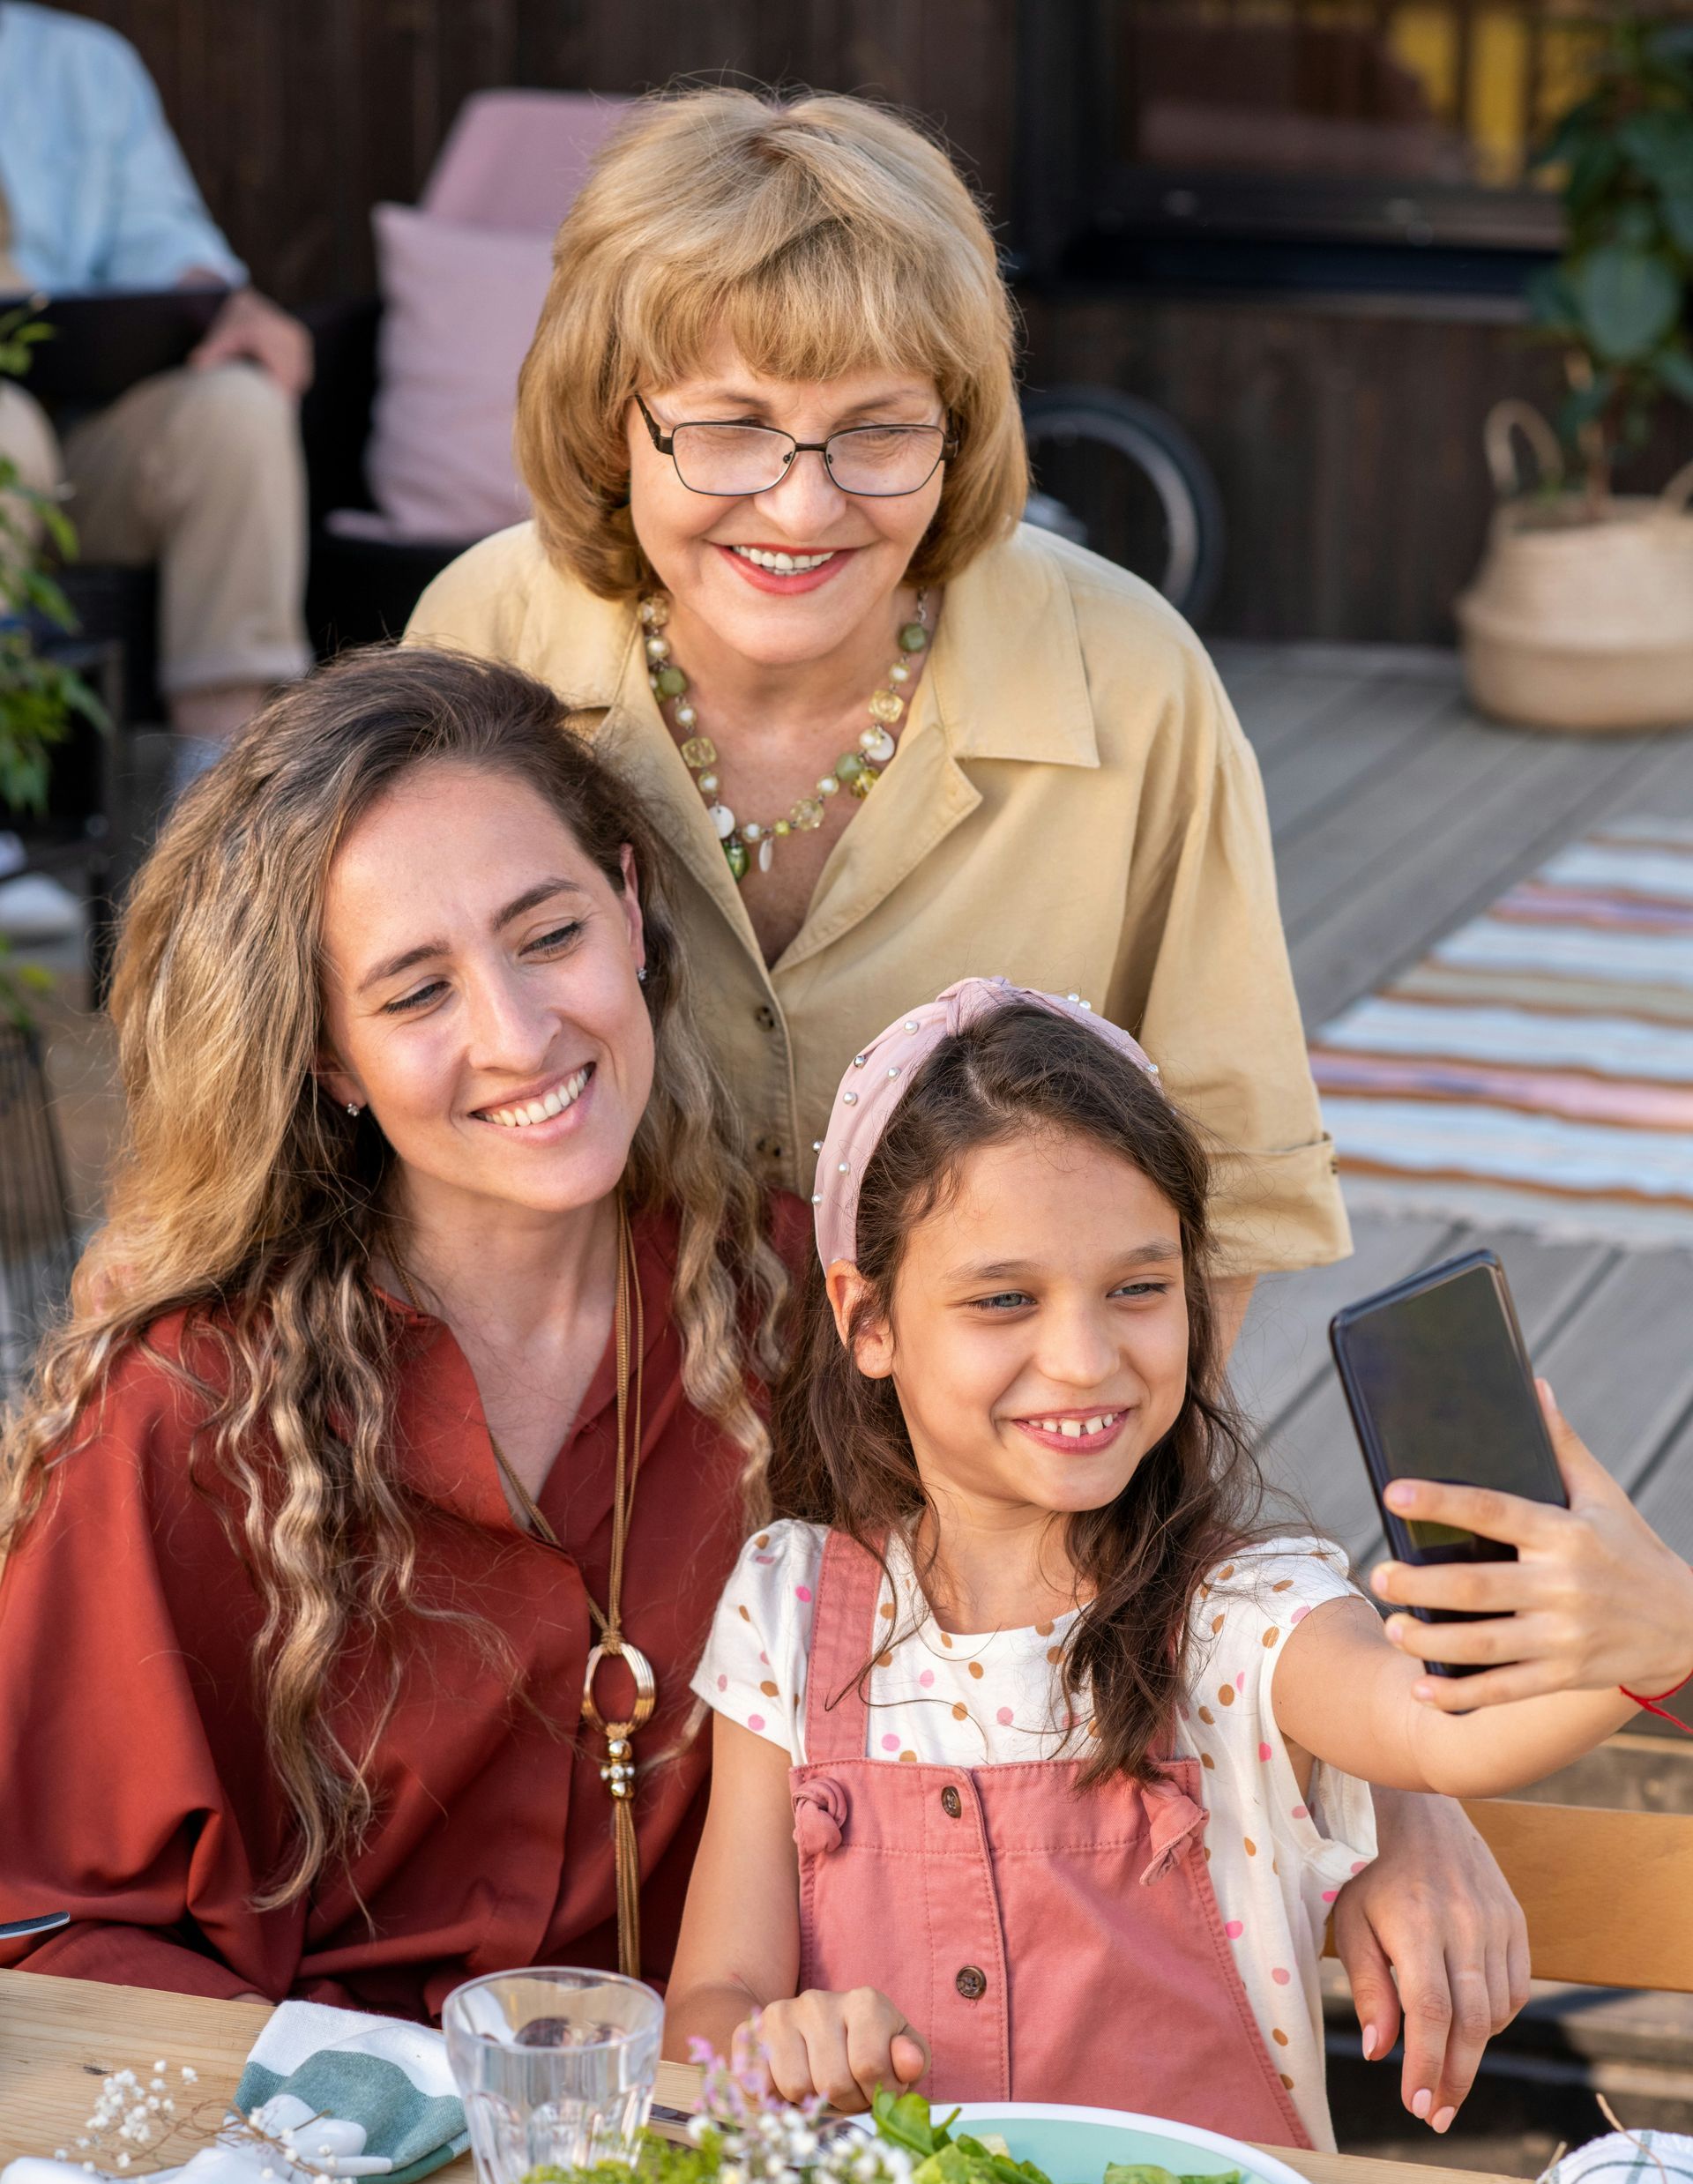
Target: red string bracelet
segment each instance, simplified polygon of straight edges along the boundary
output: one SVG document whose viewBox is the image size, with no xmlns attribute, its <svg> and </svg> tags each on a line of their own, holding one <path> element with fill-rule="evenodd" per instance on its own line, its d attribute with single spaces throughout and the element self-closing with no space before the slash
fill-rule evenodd
<svg viewBox="0 0 1693 2184">
<path fill-rule="evenodd" d="M 1684 1734 L 1693 1735 L 1693 1726 L 1667 1711 L 1659 1702 L 1674 1696 L 1693 1681 L 1693 1671 L 1675 1685 L 1652 1698 L 1637 1694 L 1625 1687 L 1619 1687 L 1622 1694 L 1643 1710 L 1671 1724 Z"/>
</svg>

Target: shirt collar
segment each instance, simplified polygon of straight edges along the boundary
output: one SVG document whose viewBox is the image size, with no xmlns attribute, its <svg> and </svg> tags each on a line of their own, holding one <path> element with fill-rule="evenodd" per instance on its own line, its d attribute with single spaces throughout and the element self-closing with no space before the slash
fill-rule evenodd
<svg viewBox="0 0 1693 2184">
<path fill-rule="evenodd" d="M 1058 553 L 1046 536 L 1024 526 L 1003 545 L 988 549 L 948 585 L 941 627 L 930 669 L 940 717 L 954 756 L 960 760 L 991 759 L 1096 767 L 1100 764 L 1091 697 L 1071 594 Z"/>
<path fill-rule="evenodd" d="M 1096 767 L 1100 762 L 1085 663 L 1061 548 L 1045 534 L 1024 526 L 1008 541 L 987 550 L 949 584 L 935 652 L 926 676 L 952 756 L 960 760 L 991 759 Z M 583 593 L 581 612 L 572 617 L 569 698 L 585 709 L 608 708 L 616 704 L 639 628 L 629 604 Z"/>
</svg>

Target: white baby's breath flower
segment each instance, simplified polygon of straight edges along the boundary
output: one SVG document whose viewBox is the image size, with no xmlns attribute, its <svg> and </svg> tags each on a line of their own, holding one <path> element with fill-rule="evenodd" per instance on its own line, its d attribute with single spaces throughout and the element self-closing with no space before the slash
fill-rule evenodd
<svg viewBox="0 0 1693 2184">
<path fill-rule="evenodd" d="M 65 2162 L 68 2158 L 68 2149 L 61 2147 L 55 2150 L 52 2158 L 56 2162 Z"/>
<path fill-rule="evenodd" d="M 127 2169 L 131 2164 L 131 2156 L 126 2152 L 119 2154 L 116 2158 L 116 2165 L 121 2169 Z"/>
<path fill-rule="evenodd" d="M 194 2083 L 198 2082 L 198 2074 L 191 2066 L 181 2066 L 180 2077 L 184 2083 Z"/>
</svg>

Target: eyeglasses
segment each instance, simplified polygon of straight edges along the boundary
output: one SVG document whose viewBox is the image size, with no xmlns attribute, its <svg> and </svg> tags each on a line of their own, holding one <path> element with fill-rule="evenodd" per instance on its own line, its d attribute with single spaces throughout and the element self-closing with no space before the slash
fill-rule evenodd
<svg viewBox="0 0 1693 2184">
<path fill-rule="evenodd" d="M 819 452 L 832 481 L 843 492 L 863 497 L 898 497 L 921 490 L 942 462 L 955 455 L 958 443 L 944 425 L 870 425 L 839 430 L 822 443 L 801 443 L 785 430 L 742 422 L 703 421 L 679 423 L 666 434 L 638 392 L 635 398 L 656 451 L 671 458 L 682 484 L 692 492 L 713 496 L 742 497 L 771 490 L 785 478 L 800 452 Z"/>
</svg>

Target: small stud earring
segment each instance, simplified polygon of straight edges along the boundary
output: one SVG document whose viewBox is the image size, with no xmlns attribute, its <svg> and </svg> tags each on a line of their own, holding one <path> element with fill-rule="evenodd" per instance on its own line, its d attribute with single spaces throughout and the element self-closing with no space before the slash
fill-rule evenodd
<svg viewBox="0 0 1693 2184">
<path fill-rule="evenodd" d="M 638 967 L 638 981 L 645 985 L 648 979 L 648 969 L 645 964 Z"/>
<path fill-rule="evenodd" d="M 362 1110 L 359 1103 L 350 1100 L 346 1103 L 346 1111 L 348 1115 L 355 1119 L 360 1115 Z"/>
</svg>

